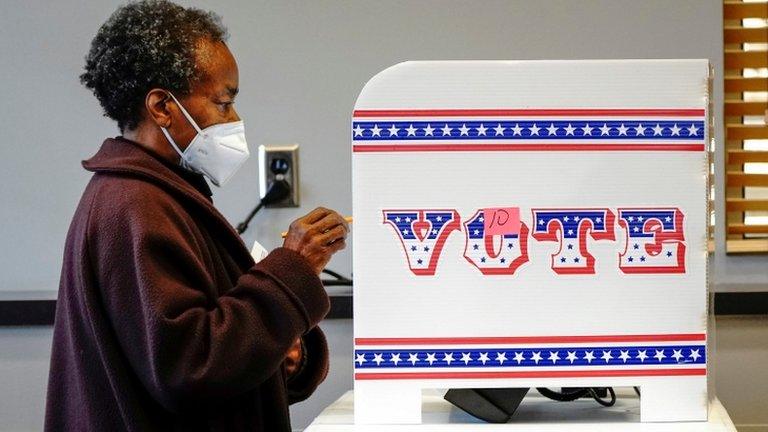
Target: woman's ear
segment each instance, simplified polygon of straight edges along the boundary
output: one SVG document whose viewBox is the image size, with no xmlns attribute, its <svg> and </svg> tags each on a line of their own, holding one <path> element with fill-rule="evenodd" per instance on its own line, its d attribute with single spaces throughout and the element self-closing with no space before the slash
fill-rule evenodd
<svg viewBox="0 0 768 432">
<path fill-rule="evenodd" d="M 147 94 L 145 100 L 145 108 L 151 119 L 160 127 L 166 128 L 170 127 L 172 120 L 171 112 L 169 106 L 169 102 L 172 100 L 168 92 L 162 89 L 155 88 L 150 90 Z"/>
</svg>

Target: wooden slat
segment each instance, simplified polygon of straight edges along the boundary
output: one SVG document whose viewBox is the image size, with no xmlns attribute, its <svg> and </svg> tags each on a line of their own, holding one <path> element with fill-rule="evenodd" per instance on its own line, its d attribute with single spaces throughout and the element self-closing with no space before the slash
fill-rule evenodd
<svg viewBox="0 0 768 432">
<path fill-rule="evenodd" d="M 725 89 L 725 93 L 735 93 L 747 91 L 768 91 L 768 79 L 764 78 L 756 78 L 734 77 L 726 76 L 724 81 Z"/>
<path fill-rule="evenodd" d="M 768 162 L 768 151 L 760 151 L 738 150 L 728 150 L 728 164 L 741 164 L 753 162 Z"/>
<path fill-rule="evenodd" d="M 760 211 L 768 211 L 768 199 L 762 199 L 764 200 L 756 199 L 734 198 L 728 198 L 726 201 L 726 211 L 729 212 Z"/>
<path fill-rule="evenodd" d="M 760 187 L 768 187 L 768 174 L 758 174 L 746 173 L 739 171 L 728 171 L 726 178 L 726 183 L 727 187 L 743 187 L 747 186 Z"/>
<path fill-rule="evenodd" d="M 732 99 L 730 100 L 725 100 L 725 116 L 732 116 L 759 115 L 764 115 L 768 107 L 768 101 L 760 101 L 756 102 L 752 101 L 748 102 L 740 99 Z"/>
<path fill-rule="evenodd" d="M 768 67 L 768 51 L 763 50 L 755 51 L 731 50 L 725 50 L 724 61 L 724 69 L 733 69 L 756 68 Z"/>
<path fill-rule="evenodd" d="M 733 20 L 747 18 L 768 18 L 768 4 L 764 3 L 744 3 L 740 1 L 724 1 L 723 8 L 723 16 L 724 20 Z"/>
<path fill-rule="evenodd" d="M 768 138 L 768 126 L 762 125 L 752 125 L 728 124 L 726 127 L 727 131 L 726 136 L 728 140 L 762 139 Z"/>
<path fill-rule="evenodd" d="M 726 26 L 724 29 L 724 43 L 757 43 L 768 42 L 768 28 L 763 27 L 759 28 L 746 28 L 738 26 Z"/>
<path fill-rule="evenodd" d="M 727 227 L 729 234 L 756 234 L 763 233 L 768 234 L 768 224 L 748 224 L 731 224 Z"/>
<path fill-rule="evenodd" d="M 763 253 L 768 252 L 768 239 L 748 239 L 740 240 L 728 239 L 726 242 L 726 253 Z"/>
</svg>

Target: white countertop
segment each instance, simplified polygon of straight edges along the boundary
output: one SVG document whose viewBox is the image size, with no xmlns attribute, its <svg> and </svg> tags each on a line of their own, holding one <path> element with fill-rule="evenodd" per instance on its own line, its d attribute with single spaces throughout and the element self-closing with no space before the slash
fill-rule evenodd
<svg viewBox="0 0 768 432">
<path fill-rule="evenodd" d="M 570 431 L 577 432 L 621 431 L 676 432 L 714 432 L 737 431 L 728 414 L 718 399 L 710 401 L 709 422 L 675 423 L 640 423 L 640 404 L 638 398 L 631 389 L 618 389 L 617 402 L 613 407 L 605 408 L 589 398 L 573 402 L 558 402 L 543 398 L 533 388 L 523 401 L 509 424 L 487 424 L 467 414 L 441 398 L 444 392 L 436 390 L 425 390 L 422 403 L 423 423 L 419 425 L 354 425 L 353 402 L 353 391 L 349 391 L 328 407 L 315 419 L 305 432 L 380 432 L 384 431 L 411 432 L 507 431 L 538 432 Z"/>
</svg>

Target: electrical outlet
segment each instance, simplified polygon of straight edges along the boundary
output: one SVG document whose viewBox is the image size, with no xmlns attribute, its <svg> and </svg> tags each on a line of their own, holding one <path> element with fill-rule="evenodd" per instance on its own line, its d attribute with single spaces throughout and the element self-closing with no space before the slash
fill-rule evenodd
<svg viewBox="0 0 768 432">
<path fill-rule="evenodd" d="M 293 145 L 277 146 L 266 146 L 262 145 L 258 147 L 260 168 L 259 185 L 260 197 L 264 197 L 268 189 L 274 181 L 280 178 L 280 176 L 290 184 L 291 192 L 288 197 L 276 203 L 265 205 L 269 208 L 290 207 L 299 207 L 299 194 L 298 143 Z"/>
</svg>

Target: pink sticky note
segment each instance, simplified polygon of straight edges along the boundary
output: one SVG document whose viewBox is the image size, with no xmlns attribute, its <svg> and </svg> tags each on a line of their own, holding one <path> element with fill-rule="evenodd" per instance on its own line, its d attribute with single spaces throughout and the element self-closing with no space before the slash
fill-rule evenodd
<svg viewBox="0 0 768 432">
<path fill-rule="evenodd" d="M 485 234 L 496 235 L 515 234 L 519 234 L 520 230 L 520 211 L 519 207 L 508 207 L 504 208 L 487 208 L 483 209 L 484 215 L 484 224 Z"/>
</svg>

